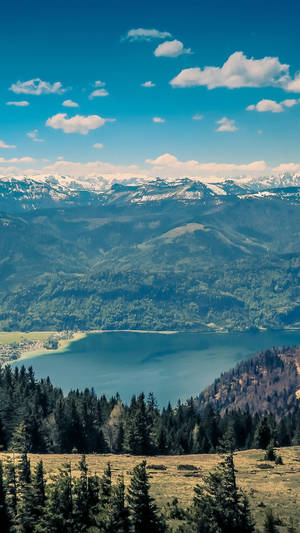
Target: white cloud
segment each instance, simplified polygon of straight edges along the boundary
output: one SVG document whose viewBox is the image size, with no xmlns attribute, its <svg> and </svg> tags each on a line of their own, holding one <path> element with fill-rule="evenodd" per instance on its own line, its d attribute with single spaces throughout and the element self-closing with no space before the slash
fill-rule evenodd
<svg viewBox="0 0 300 533">
<path fill-rule="evenodd" d="M 248 58 L 241 52 L 234 52 L 227 60 L 222 67 L 207 66 L 202 69 L 197 67 L 182 70 L 170 83 L 174 87 L 206 86 L 209 90 L 218 87 L 226 87 L 231 89 L 235 88 L 246 87 L 285 86 L 289 80 L 289 65 L 280 63 L 278 57 L 266 57 L 259 59 Z"/>
<path fill-rule="evenodd" d="M 2 140 L 0 140 L 0 148 L 3 149 L 12 149 L 17 147 L 14 145 L 9 145 Z"/>
<path fill-rule="evenodd" d="M 96 80 L 94 83 L 94 87 L 99 88 L 99 87 L 103 87 L 107 84 L 106 83 L 100 80 Z"/>
<path fill-rule="evenodd" d="M 153 159 L 147 159 L 146 163 L 154 167 L 154 173 L 164 176 L 177 177 L 189 176 L 190 177 L 207 177 L 219 176 L 223 178 L 229 177 L 240 176 L 246 173 L 247 174 L 263 173 L 270 170 L 264 161 L 256 161 L 251 163 L 238 165 L 233 163 L 217 163 L 213 162 L 205 163 L 201 163 L 196 160 L 181 161 L 174 155 L 167 153 Z"/>
<path fill-rule="evenodd" d="M 107 162 L 97 160 L 84 163 L 77 161 L 67 161 L 60 156 L 55 162 L 42 167 L 32 157 L 15 158 L 6 160 L 0 157 L 0 164 L 12 166 L 0 166 L 0 174 L 4 175 L 25 176 L 51 175 L 56 174 L 77 178 L 97 186 L 108 185 L 118 181 L 130 183 L 142 182 L 159 176 L 167 179 L 188 177 L 208 183 L 221 182 L 229 177 L 244 180 L 282 174 L 287 172 L 300 174 L 300 163 L 282 163 L 276 167 L 272 167 L 262 160 L 243 164 L 229 163 L 203 162 L 192 160 L 182 161 L 172 154 L 166 153 L 154 159 L 147 159 L 144 166 L 132 165 L 117 165 Z M 39 168 L 27 167 L 23 168 L 26 163 L 34 165 Z M 20 167 L 11 165 L 20 163 Z"/>
<path fill-rule="evenodd" d="M 281 102 L 281 106 L 282 105 L 286 107 L 290 108 L 300 103 L 300 99 L 286 99 Z"/>
<path fill-rule="evenodd" d="M 104 88 L 94 90 L 89 96 L 89 99 L 92 99 L 98 97 L 104 97 L 109 95 L 109 92 Z"/>
<path fill-rule="evenodd" d="M 198 121 L 203 119 L 203 115 L 199 114 L 195 114 L 192 118 L 193 120 L 197 120 Z"/>
<path fill-rule="evenodd" d="M 300 173 L 300 163 L 283 163 L 272 169 L 275 173 L 283 174 L 286 173 L 292 173 L 290 174 L 296 173 Z"/>
<path fill-rule="evenodd" d="M 171 37 L 171 33 L 154 29 L 136 28 L 138 29 L 133 29 L 129 30 L 125 38 L 131 41 L 149 41 L 153 39 L 163 39 Z"/>
<path fill-rule="evenodd" d="M 153 119 L 152 119 L 154 123 L 164 123 L 165 121 L 166 120 L 161 117 L 153 117 Z"/>
<path fill-rule="evenodd" d="M 157 57 L 170 57 L 175 58 L 181 55 L 185 54 L 189 54 L 191 53 L 191 49 L 190 48 L 186 49 L 181 41 L 177 40 L 173 40 L 171 41 L 166 41 L 162 43 L 155 49 L 154 54 Z"/>
<path fill-rule="evenodd" d="M 235 120 L 228 119 L 227 117 L 223 117 L 223 118 L 215 122 L 220 126 L 215 130 L 218 132 L 233 132 L 237 130 L 238 129 L 235 123 Z"/>
<path fill-rule="evenodd" d="M 22 100 L 24 101 L 10 101 L 6 102 L 6 105 L 11 106 L 21 107 L 25 107 L 30 105 L 28 101 Z"/>
<path fill-rule="evenodd" d="M 99 149 L 103 148 L 103 144 L 101 143 L 95 143 L 93 146 L 94 148 Z"/>
<path fill-rule="evenodd" d="M 26 135 L 35 142 L 44 142 L 44 139 L 41 139 L 39 136 L 39 134 L 38 129 L 36 129 L 32 131 L 27 133 Z"/>
<path fill-rule="evenodd" d="M 268 99 L 263 99 L 256 104 L 254 105 L 250 105 L 245 109 L 249 111 L 267 112 L 271 112 L 276 113 L 283 112 L 284 110 L 283 106 L 275 101 Z"/>
<path fill-rule="evenodd" d="M 107 119 L 103 118 L 97 115 L 81 116 L 83 115 L 76 115 L 70 118 L 68 118 L 66 113 L 59 113 L 49 118 L 46 122 L 46 125 L 54 129 L 62 129 L 66 134 L 73 133 L 88 134 L 89 131 L 96 129 L 103 126 L 107 122 L 113 122 L 116 120 L 111 118 Z"/>
<path fill-rule="evenodd" d="M 287 83 L 286 88 L 285 86 L 286 91 L 291 92 L 300 93 L 300 73 L 297 73 L 294 79 L 292 79 Z"/>
<path fill-rule="evenodd" d="M 287 99 L 280 102 L 277 102 L 273 100 L 269 99 L 264 99 L 255 104 L 250 105 L 245 109 L 249 111 L 268 112 L 279 113 L 284 111 L 286 107 L 287 108 L 290 108 L 298 104 L 300 100 L 296 99 Z"/>
<path fill-rule="evenodd" d="M 156 85 L 156 84 L 149 80 L 150 81 L 147 81 L 141 84 L 142 87 L 151 88 L 151 87 L 155 87 Z"/>
<path fill-rule="evenodd" d="M 7 159 L 0 157 L 0 161 L 2 164 L 11 163 L 32 163 L 36 161 L 34 158 L 30 157 L 13 158 Z"/>
<path fill-rule="evenodd" d="M 70 99 L 68 99 L 63 101 L 62 106 L 66 107 L 70 107 L 75 108 L 79 107 L 79 104 L 76 102 Z"/>
<path fill-rule="evenodd" d="M 23 82 L 19 81 L 16 83 L 11 85 L 10 90 L 17 94 L 29 94 L 33 95 L 50 94 L 63 94 L 67 89 L 63 87 L 61 82 L 56 82 L 52 84 L 48 82 L 43 81 L 39 78 L 38 78 Z"/>
</svg>

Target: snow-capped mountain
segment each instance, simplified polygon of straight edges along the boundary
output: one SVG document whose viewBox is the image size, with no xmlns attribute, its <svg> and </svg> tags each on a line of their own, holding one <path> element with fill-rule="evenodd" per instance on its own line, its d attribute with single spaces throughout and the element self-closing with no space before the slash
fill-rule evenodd
<svg viewBox="0 0 300 533">
<path fill-rule="evenodd" d="M 260 178 L 255 180 L 237 179 L 229 179 L 218 182 L 212 182 L 190 178 L 142 180 L 137 178 L 123 182 L 108 183 L 103 177 L 75 179 L 71 176 L 51 175 L 43 175 L 31 177 L 1 177 L 0 182 L 0 210 L 16 212 L 59 207 L 106 205 L 141 204 L 155 202 L 175 201 L 183 203 L 192 203 L 203 202 L 213 199 L 224 201 L 226 197 L 253 198 L 285 198 L 291 201 L 300 202 L 300 176 L 284 174 L 280 177 L 274 176 Z"/>
</svg>

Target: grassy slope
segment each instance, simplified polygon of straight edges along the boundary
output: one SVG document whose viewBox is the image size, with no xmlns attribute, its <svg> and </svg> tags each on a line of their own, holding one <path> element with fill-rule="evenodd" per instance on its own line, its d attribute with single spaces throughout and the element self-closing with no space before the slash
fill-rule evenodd
<svg viewBox="0 0 300 533">
<path fill-rule="evenodd" d="M 1 331 L 0 334 L 0 344 L 8 344 L 19 343 L 25 341 L 30 341 L 34 340 L 39 341 L 44 341 L 48 339 L 51 335 L 56 332 L 50 331 L 41 331 L 23 332 L 19 331 L 5 332 Z"/>
<path fill-rule="evenodd" d="M 250 499 L 257 525 L 261 527 L 264 517 L 265 508 L 257 506 L 262 502 L 267 506 L 272 507 L 275 512 L 279 514 L 284 524 L 291 516 L 300 523 L 300 498 L 299 494 L 300 482 L 300 446 L 280 449 L 284 464 L 278 466 L 263 460 L 264 452 L 260 450 L 253 450 L 238 452 L 235 457 L 238 483 L 245 491 Z M 153 494 L 161 507 L 176 496 L 185 506 L 192 499 L 195 484 L 201 482 L 202 475 L 206 474 L 215 467 L 220 458 L 216 455 L 189 455 L 187 456 L 159 456 L 146 458 L 149 465 L 155 464 L 166 466 L 166 470 L 161 471 L 149 469 Z M 114 480 L 118 474 L 123 473 L 125 477 L 125 482 L 128 483 L 133 466 L 145 458 L 126 455 L 105 455 L 89 455 L 87 459 L 90 470 L 101 475 L 108 461 L 111 463 Z M 80 455 L 40 455 L 32 454 L 30 457 L 32 465 L 36 464 L 37 460 L 42 457 L 47 474 L 53 474 L 61 464 L 71 460 L 73 472 L 76 476 L 76 465 L 80 459 Z M 199 470 L 194 472 L 181 471 L 176 468 L 180 464 L 195 465 Z M 268 464 L 272 467 L 266 470 L 258 468 L 262 464 Z M 6 454 L 1 453 L 0 458 L 4 459 Z M 287 531 L 283 527 L 281 531 Z"/>
</svg>

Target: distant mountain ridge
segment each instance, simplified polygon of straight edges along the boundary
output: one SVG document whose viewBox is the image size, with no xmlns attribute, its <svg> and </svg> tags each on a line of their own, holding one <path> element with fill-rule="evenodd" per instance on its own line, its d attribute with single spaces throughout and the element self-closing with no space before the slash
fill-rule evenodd
<svg viewBox="0 0 300 533">
<path fill-rule="evenodd" d="M 163 202 L 169 200 L 173 200 L 184 203 L 196 202 L 203 202 L 210 198 L 217 198 L 221 200 L 228 196 L 247 197 L 263 196 L 288 197 L 294 201 L 299 201 L 300 181 L 300 176 L 285 174 L 281 176 L 272 176 L 265 178 L 251 179 L 229 179 L 211 182 L 205 180 L 185 178 L 177 179 L 164 179 L 158 178 L 154 180 L 134 178 L 125 182 L 118 182 L 110 183 L 101 177 L 83 179 L 57 175 L 53 176 L 13 177 L 0 177 L 0 210 L 7 212 L 18 212 L 49 208 L 83 206 L 110 205 L 110 204 L 121 205 L 128 203 Z"/>
</svg>

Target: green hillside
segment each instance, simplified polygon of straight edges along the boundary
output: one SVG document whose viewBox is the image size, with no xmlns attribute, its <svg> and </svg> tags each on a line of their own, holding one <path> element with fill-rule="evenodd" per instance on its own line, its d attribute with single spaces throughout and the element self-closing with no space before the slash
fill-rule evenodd
<svg viewBox="0 0 300 533">
<path fill-rule="evenodd" d="M 300 217 L 298 205 L 285 199 L 245 198 L 231 196 L 222 201 L 214 198 L 186 205 L 173 200 L 142 204 L 108 205 L 32 211 L 24 214 L 1 214 L 0 219 L 1 232 L 0 249 L 0 328 L 10 330 L 77 329 L 195 329 L 199 330 L 298 327 L 300 322 L 300 239 Z"/>
</svg>

